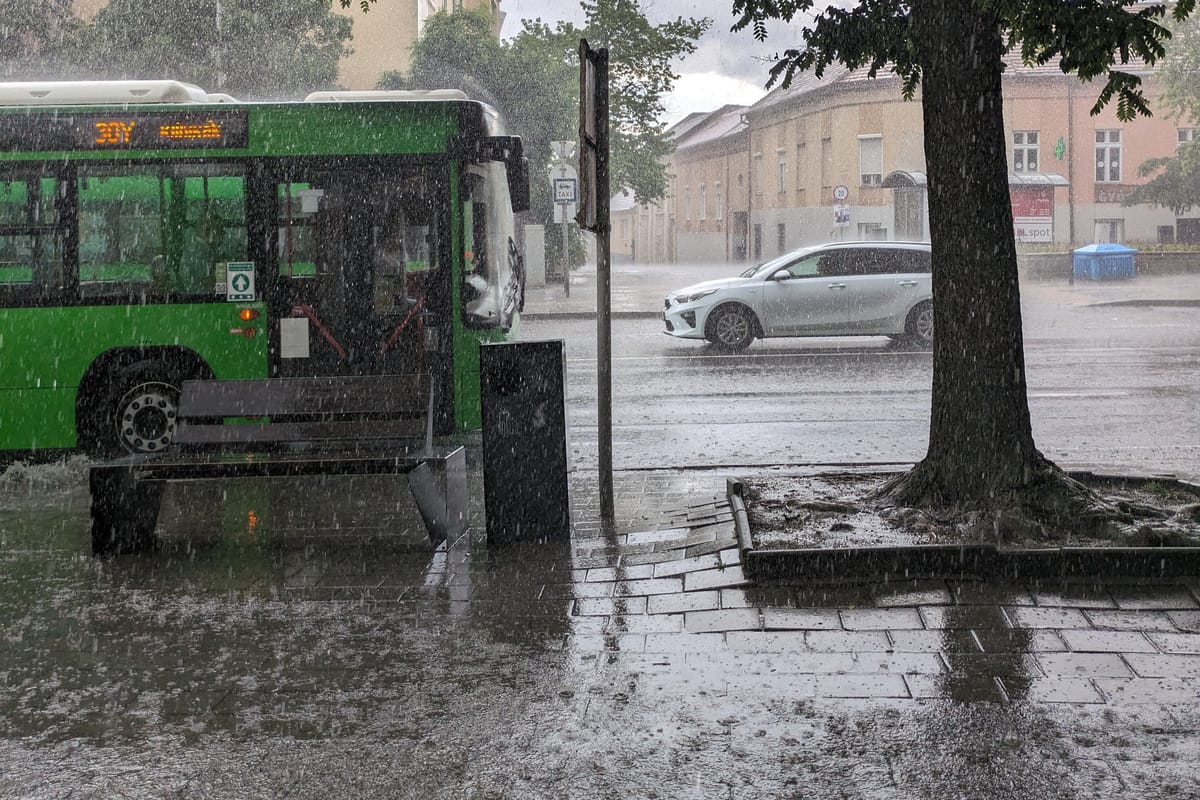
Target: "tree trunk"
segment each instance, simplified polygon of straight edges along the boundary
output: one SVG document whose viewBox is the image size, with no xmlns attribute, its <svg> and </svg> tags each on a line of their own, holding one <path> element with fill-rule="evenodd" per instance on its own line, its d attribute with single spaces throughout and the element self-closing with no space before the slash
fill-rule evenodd
<svg viewBox="0 0 1200 800">
<path fill-rule="evenodd" d="M 1002 38 L 993 13 L 980 9 L 984 4 L 962 0 L 913 0 L 911 13 L 922 72 L 921 86 L 928 182 L 935 307 L 932 408 L 928 453 L 923 461 L 885 490 L 889 498 L 905 505 L 993 509 L 1060 473 L 1034 446 L 1028 407 L 1017 265 L 1008 182 L 1008 168 L 1002 109 Z"/>
</svg>

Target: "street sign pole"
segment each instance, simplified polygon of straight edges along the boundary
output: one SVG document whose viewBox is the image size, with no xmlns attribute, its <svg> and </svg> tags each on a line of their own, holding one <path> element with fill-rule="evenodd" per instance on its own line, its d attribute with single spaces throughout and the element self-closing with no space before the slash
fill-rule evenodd
<svg viewBox="0 0 1200 800">
<path fill-rule="evenodd" d="M 597 401 L 598 423 L 598 476 L 601 524 L 609 529 L 613 529 L 615 513 L 612 460 L 611 312 L 610 235 L 610 219 L 608 85 L 608 48 L 592 50 L 582 38 L 580 44 L 580 178 L 582 188 L 578 219 L 580 226 L 597 233 Z"/>
</svg>

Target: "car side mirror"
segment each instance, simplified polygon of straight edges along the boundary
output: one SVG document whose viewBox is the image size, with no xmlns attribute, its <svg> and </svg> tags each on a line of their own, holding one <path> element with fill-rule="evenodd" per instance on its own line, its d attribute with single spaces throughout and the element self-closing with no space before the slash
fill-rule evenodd
<svg viewBox="0 0 1200 800">
<path fill-rule="evenodd" d="M 792 277 L 791 273 L 787 270 L 783 269 L 771 275 L 771 281 L 786 281 L 791 279 Z"/>
</svg>

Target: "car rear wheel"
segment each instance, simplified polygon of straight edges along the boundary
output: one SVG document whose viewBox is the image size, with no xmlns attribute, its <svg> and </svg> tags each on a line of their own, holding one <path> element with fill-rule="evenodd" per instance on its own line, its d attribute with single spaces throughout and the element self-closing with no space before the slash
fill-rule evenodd
<svg viewBox="0 0 1200 800">
<path fill-rule="evenodd" d="M 752 312 L 744 306 L 732 304 L 719 307 L 711 314 L 706 329 L 706 338 L 713 344 L 724 349 L 741 350 L 749 346 L 756 336 L 756 321 Z"/>
<path fill-rule="evenodd" d="M 906 338 L 912 343 L 921 347 L 927 348 L 932 346 L 934 337 L 934 319 L 932 302 L 923 302 L 914 307 L 908 317 L 906 325 Z"/>
</svg>

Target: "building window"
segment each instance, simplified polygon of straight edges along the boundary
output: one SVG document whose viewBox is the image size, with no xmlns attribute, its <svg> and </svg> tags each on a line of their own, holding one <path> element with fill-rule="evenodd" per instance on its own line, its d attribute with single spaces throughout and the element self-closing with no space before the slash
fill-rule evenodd
<svg viewBox="0 0 1200 800">
<path fill-rule="evenodd" d="M 1179 128 L 1177 131 L 1177 142 L 1180 145 L 1197 140 L 1197 129 L 1193 128 Z"/>
<path fill-rule="evenodd" d="M 1096 148 L 1096 182 L 1112 182 L 1119 183 L 1121 179 L 1121 130 L 1097 130 L 1095 134 Z"/>
<path fill-rule="evenodd" d="M 832 139 L 827 137 L 821 139 L 821 158 L 820 162 L 821 172 L 821 184 L 822 188 L 831 186 L 832 158 Z"/>
<path fill-rule="evenodd" d="M 1122 243 L 1124 240 L 1124 219 L 1097 219 L 1095 222 L 1095 242 L 1100 243 Z"/>
<path fill-rule="evenodd" d="M 685 220 L 690 220 L 692 216 L 691 213 L 691 202 L 690 187 L 684 189 L 684 214 Z"/>
<path fill-rule="evenodd" d="M 777 223 L 777 252 L 781 254 L 785 253 L 786 237 L 786 228 L 785 223 Z"/>
<path fill-rule="evenodd" d="M 882 135 L 866 135 L 858 137 L 860 161 L 860 183 L 864 186 L 876 186 L 882 183 Z"/>
<path fill-rule="evenodd" d="M 715 217 L 719 220 L 723 219 L 724 215 L 724 207 L 723 188 L 721 183 L 715 183 L 714 189 Z"/>
<path fill-rule="evenodd" d="M 762 194 L 762 154 L 754 154 L 753 163 L 753 171 L 751 177 L 753 185 L 753 190 L 756 195 Z"/>
<path fill-rule="evenodd" d="M 699 219 L 704 220 L 707 218 L 707 204 L 706 185 L 700 183 L 698 193 L 699 215 Z"/>
<path fill-rule="evenodd" d="M 797 193 L 805 191 L 804 181 L 806 154 L 806 145 L 803 143 L 799 143 L 796 149 L 796 159 L 795 180 Z"/>
<path fill-rule="evenodd" d="M 882 224 L 875 222 L 863 222 L 858 224 L 858 238 L 863 241 L 883 241 L 887 240 L 887 230 Z"/>
<path fill-rule="evenodd" d="M 1013 131 L 1013 165 L 1015 173 L 1030 172 L 1037 172 L 1039 168 L 1039 133 L 1035 131 Z"/>
<path fill-rule="evenodd" d="M 778 164 L 777 171 L 777 192 L 781 194 L 787 191 L 787 183 L 788 165 L 784 157 L 785 152 L 782 148 L 777 151 Z"/>
</svg>

